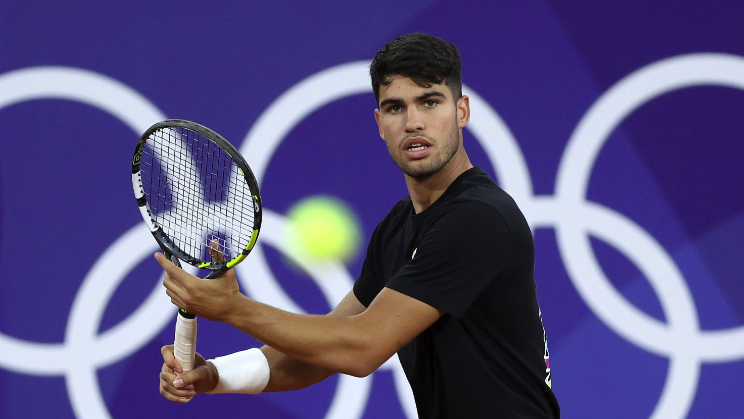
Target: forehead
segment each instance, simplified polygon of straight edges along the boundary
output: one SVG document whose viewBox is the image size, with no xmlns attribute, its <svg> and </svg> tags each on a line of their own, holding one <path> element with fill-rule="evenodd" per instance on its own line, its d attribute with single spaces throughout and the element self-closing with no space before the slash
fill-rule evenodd
<svg viewBox="0 0 744 419">
<path fill-rule="evenodd" d="M 387 99 L 394 99 L 411 100 L 419 97 L 425 94 L 435 92 L 440 93 L 448 98 L 452 95 L 449 89 L 445 84 L 433 84 L 427 87 L 421 86 L 415 83 L 411 78 L 399 75 L 389 76 L 390 84 L 381 84 L 379 88 L 380 101 Z"/>
</svg>

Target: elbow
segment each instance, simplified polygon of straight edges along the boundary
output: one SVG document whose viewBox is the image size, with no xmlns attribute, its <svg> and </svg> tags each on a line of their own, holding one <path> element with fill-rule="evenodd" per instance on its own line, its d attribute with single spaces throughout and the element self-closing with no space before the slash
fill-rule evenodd
<svg viewBox="0 0 744 419">
<path fill-rule="evenodd" d="M 380 338 L 379 333 L 374 333 L 369 328 L 362 325 L 357 325 L 352 328 L 352 332 L 345 336 L 348 338 L 340 345 L 341 350 L 335 354 L 336 371 L 340 373 L 360 378 L 366 377 L 370 375 L 374 372 L 395 353 L 395 349 L 389 345 L 385 345 L 385 340 Z M 355 316 L 354 321 L 360 318 Z"/>
<path fill-rule="evenodd" d="M 380 347 L 379 343 L 371 339 L 364 339 L 364 341 L 357 341 L 357 344 L 347 350 L 345 354 L 337 358 L 337 372 L 360 378 L 367 377 L 377 370 L 392 354 L 385 351 Z"/>
<path fill-rule="evenodd" d="M 358 359 L 342 367 L 341 373 L 359 378 L 363 378 L 369 376 L 379 368 L 382 364 L 368 359 L 358 358 Z"/>
</svg>

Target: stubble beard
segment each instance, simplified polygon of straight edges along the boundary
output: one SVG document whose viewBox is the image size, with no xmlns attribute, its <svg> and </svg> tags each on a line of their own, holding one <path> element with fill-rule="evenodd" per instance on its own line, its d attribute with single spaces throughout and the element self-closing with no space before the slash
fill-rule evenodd
<svg viewBox="0 0 744 419">
<path fill-rule="evenodd" d="M 419 180 L 424 180 L 439 172 L 455 155 L 459 149 L 459 131 L 454 131 L 450 136 L 449 141 L 444 142 L 444 148 L 435 156 L 430 156 L 425 162 L 415 161 L 405 163 L 405 155 L 398 159 L 394 159 L 399 168 L 409 177 Z"/>
</svg>

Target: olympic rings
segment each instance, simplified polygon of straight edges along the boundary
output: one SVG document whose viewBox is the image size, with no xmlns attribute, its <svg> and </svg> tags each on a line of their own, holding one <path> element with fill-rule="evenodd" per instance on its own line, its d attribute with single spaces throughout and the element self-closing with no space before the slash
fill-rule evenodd
<svg viewBox="0 0 744 419">
<path fill-rule="evenodd" d="M 701 85 L 720 85 L 744 90 L 744 58 L 725 54 L 692 54 L 659 61 L 632 73 L 605 92 L 585 114 L 570 137 L 558 170 L 555 196 L 534 195 L 526 160 L 509 128 L 487 102 L 466 86 L 465 93 L 470 96 L 473 117 L 468 128 L 490 158 L 499 180 L 521 206 L 533 229 L 554 227 L 561 255 L 574 286 L 595 315 L 623 338 L 645 350 L 671 359 L 665 386 L 651 418 L 685 418 L 696 392 L 701 362 L 726 362 L 744 358 L 744 326 L 714 331 L 701 331 L 693 298 L 685 280 L 671 257 L 652 236 L 622 214 L 586 199 L 586 190 L 594 163 L 609 134 L 637 108 L 656 97 L 678 89 Z M 141 348 L 172 321 L 173 311 L 158 281 L 143 305 L 112 329 L 97 335 L 103 312 L 117 286 L 135 266 L 157 249 L 144 225 L 136 225 L 107 248 L 88 272 L 73 303 L 63 344 L 46 344 L 23 341 L 0 333 L 0 367 L 27 375 L 65 375 L 73 408 L 78 418 L 111 418 L 98 386 L 96 370 L 118 361 Z M 166 116 L 144 97 L 118 81 L 93 72 L 65 67 L 42 67 L 24 69 L 0 75 L 0 108 L 29 100 L 56 98 L 82 102 L 103 110 L 120 119 L 137 134 Z M 327 69 L 302 81 L 275 100 L 258 119 L 242 143 L 241 152 L 252 156 L 252 168 L 261 180 L 276 149 L 293 128 L 314 111 L 338 99 L 368 92 L 367 62 L 354 62 Z M 273 277 L 261 246 L 270 245 L 294 259 L 315 281 L 330 306 L 334 306 L 351 288 L 353 280 L 341 263 L 316 264 L 290 254 L 281 239 L 287 226 L 282 216 L 266 209 L 261 243 L 247 261 L 236 268 L 244 280 L 241 284 L 253 298 L 295 312 L 302 312 Z M 667 323 L 653 319 L 627 301 L 612 285 L 595 258 L 589 240 L 590 235 L 614 247 L 638 267 L 650 283 L 661 304 Z M 360 379 L 342 376 L 325 419 L 362 418 L 371 387 L 371 377 Z M 381 369 L 391 369 L 403 409 L 408 418 L 416 418 L 415 404 L 399 363 L 392 358 Z"/>
</svg>

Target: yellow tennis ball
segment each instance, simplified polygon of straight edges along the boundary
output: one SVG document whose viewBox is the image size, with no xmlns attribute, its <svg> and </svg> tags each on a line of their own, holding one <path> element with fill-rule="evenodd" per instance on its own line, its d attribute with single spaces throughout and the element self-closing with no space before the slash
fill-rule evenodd
<svg viewBox="0 0 744 419">
<path fill-rule="evenodd" d="M 349 206 L 339 199 L 326 196 L 314 196 L 302 200 L 291 207 L 288 214 L 289 227 L 288 232 L 288 239 L 291 248 L 307 257 L 318 260 L 326 260 L 333 259 L 343 261 L 347 261 L 357 254 L 360 246 L 361 234 L 360 223 Z"/>
</svg>

